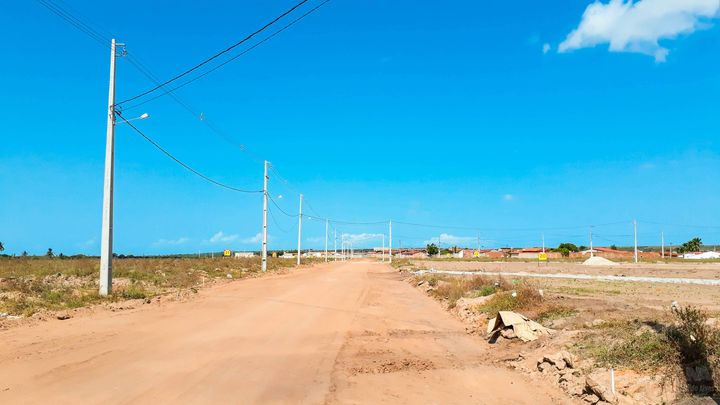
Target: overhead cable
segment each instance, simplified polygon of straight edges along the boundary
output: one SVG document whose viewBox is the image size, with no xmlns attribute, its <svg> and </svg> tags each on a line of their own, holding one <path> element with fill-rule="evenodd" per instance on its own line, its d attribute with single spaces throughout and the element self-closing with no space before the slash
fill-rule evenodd
<svg viewBox="0 0 720 405">
<path fill-rule="evenodd" d="M 131 110 L 164 96 L 172 93 L 202 78 L 251 51 L 274 37 L 292 26 L 330 1 L 331 0 L 326 0 L 321 3 L 300 16 L 265 38 L 249 47 L 238 54 L 208 70 L 172 88 L 166 90 L 160 94 L 127 107 L 124 108 L 127 110 Z M 127 100 L 122 102 L 123 103 L 131 100 Z"/>
<path fill-rule="evenodd" d="M 203 61 L 168 80 L 142 93 L 115 104 L 117 105 L 121 105 L 145 96 L 156 91 L 165 86 L 189 74 L 230 51 L 241 45 L 271 26 L 281 19 L 294 11 L 307 2 L 309 0 L 301 0 L 301 1 L 260 28 L 248 35 L 246 37 Z"/>
<path fill-rule="evenodd" d="M 174 156 L 155 141 L 136 127 L 128 120 L 123 117 L 122 114 L 116 111 L 116 115 L 120 117 L 127 125 L 143 137 L 147 141 L 171 159 L 192 173 L 205 180 L 216 185 L 233 191 L 245 193 L 262 193 L 264 190 L 247 190 L 234 187 L 215 180 L 201 173 Z"/>
</svg>

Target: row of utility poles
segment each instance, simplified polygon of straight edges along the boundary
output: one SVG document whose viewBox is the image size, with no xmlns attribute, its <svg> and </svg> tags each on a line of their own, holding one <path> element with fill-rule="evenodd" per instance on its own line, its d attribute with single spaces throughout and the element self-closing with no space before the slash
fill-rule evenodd
<svg viewBox="0 0 720 405">
<path fill-rule="evenodd" d="M 124 44 L 118 43 L 112 38 L 110 49 L 110 66 L 108 100 L 107 117 L 103 197 L 99 283 L 99 293 L 103 296 L 110 294 L 112 290 L 113 234 L 114 167 L 114 158 L 116 115 L 115 95 L 116 81 L 116 59 L 125 55 Z M 264 161 L 263 191 L 262 248 L 262 259 L 261 268 L 262 272 L 267 272 L 268 212 L 268 186 L 270 162 Z M 298 230 L 298 247 L 297 264 L 300 264 L 303 213 L 302 212 L 302 195 L 300 195 L 300 202 Z M 328 234 L 330 221 L 326 218 L 325 260 L 328 261 Z M 335 229 L 334 255 L 337 256 L 337 233 Z M 123 121 L 148 118 L 148 114 L 143 114 L 139 117 L 127 120 L 123 117 Z M 392 261 L 392 242 L 390 242 L 390 261 Z M 354 251 L 350 243 L 350 253 L 354 255 Z M 344 253 L 347 246 L 343 244 L 342 248 Z M 390 224 L 390 236 L 392 233 L 392 224 Z M 120 54 L 117 49 L 121 49 Z"/>
<path fill-rule="evenodd" d="M 113 218 L 114 172 L 114 144 L 116 120 L 115 101 L 115 84 L 116 62 L 117 57 L 125 55 L 124 49 L 119 55 L 117 49 L 125 46 L 112 38 L 110 49 L 110 73 L 108 99 L 103 199 L 99 293 L 104 296 L 108 295 L 112 289 Z M 262 259 L 261 270 L 266 273 L 267 267 L 268 217 L 268 186 L 270 162 L 264 161 L 263 190 L 262 249 Z M 297 266 L 301 264 L 301 245 L 303 214 L 302 209 L 303 197 L 301 193 L 298 218 Z M 354 250 L 352 241 L 346 241 L 343 234 L 341 248 L 343 261 L 349 252 L 350 258 L 354 258 Z M 634 262 L 638 263 L 637 230 L 637 221 L 633 220 L 634 236 Z M 388 254 L 388 261 L 392 264 L 392 221 L 389 221 Z M 329 219 L 325 219 L 325 261 L 328 262 Z M 591 256 L 594 256 L 592 227 L 591 225 L 589 235 Z M 334 257 L 337 258 L 337 230 L 334 229 Z M 661 233 L 662 257 L 665 257 L 664 233 Z M 383 234 L 382 260 L 385 261 L 385 235 Z M 545 241 L 543 233 L 542 238 L 542 250 L 545 251 Z M 144 114 L 135 119 L 144 119 L 149 116 Z M 480 250 L 480 238 L 478 234 L 477 243 Z M 438 237 L 438 245 L 441 245 L 441 237 Z"/>
</svg>

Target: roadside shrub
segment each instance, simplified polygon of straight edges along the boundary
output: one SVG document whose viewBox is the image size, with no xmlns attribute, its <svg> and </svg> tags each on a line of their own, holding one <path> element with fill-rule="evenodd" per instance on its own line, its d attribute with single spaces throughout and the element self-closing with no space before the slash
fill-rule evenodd
<svg viewBox="0 0 720 405">
<path fill-rule="evenodd" d="M 634 321 L 609 321 L 582 334 L 576 342 L 573 348 L 582 353 L 583 357 L 589 356 L 595 359 L 596 364 L 601 367 L 619 367 L 643 371 L 655 372 L 673 367 L 677 367 L 679 363 L 678 355 L 667 335 L 656 331 L 645 323 L 636 320 Z"/>
<path fill-rule="evenodd" d="M 683 308 L 677 308 L 672 311 L 677 323 L 671 326 L 667 330 L 667 334 L 671 341 L 675 346 L 686 364 L 701 360 L 705 360 L 709 357 L 717 354 L 720 349 L 720 333 L 706 324 L 708 317 L 706 313 L 695 307 L 690 306 Z"/>
<path fill-rule="evenodd" d="M 525 285 L 523 285 L 513 291 L 503 291 L 496 294 L 486 303 L 480 307 L 480 310 L 492 317 L 496 316 L 499 311 L 515 311 L 523 309 L 530 309 L 539 306 L 542 302 L 542 297 L 537 290 Z"/>
</svg>

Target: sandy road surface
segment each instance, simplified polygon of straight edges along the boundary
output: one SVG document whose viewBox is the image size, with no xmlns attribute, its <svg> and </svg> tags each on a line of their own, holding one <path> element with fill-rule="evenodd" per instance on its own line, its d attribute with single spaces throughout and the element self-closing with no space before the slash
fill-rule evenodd
<svg viewBox="0 0 720 405">
<path fill-rule="evenodd" d="M 201 291 L 200 297 L 189 302 L 147 306 L 129 312 L 93 314 L 60 322 L 56 321 L 0 332 L 0 403 L 444 403 L 479 403 L 546 404 L 563 402 L 561 394 L 505 369 L 483 365 L 485 343 L 464 333 L 463 325 L 444 312 L 439 305 L 402 281 L 396 272 L 380 263 L 354 262 L 318 266 L 284 275 L 235 282 Z"/>
</svg>

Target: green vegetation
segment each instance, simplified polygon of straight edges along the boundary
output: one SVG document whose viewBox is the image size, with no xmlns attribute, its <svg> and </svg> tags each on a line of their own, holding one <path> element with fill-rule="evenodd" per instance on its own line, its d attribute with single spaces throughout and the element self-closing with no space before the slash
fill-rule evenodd
<svg viewBox="0 0 720 405">
<path fill-rule="evenodd" d="M 437 246 L 433 243 L 426 245 L 426 250 L 428 255 L 433 256 L 438 254 L 439 252 L 439 250 Z"/>
<path fill-rule="evenodd" d="M 129 299 L 144 299 L 174 291 L 186 290 L 196 292 L 197 288 L 216 279 L 227 279 L 229 275 L 235 279 L 259 274 L 261 266 L 260 258 L 233 259 L 229 258 L 181 258 L 115 259 L 113 263 L 114 277 L 113 294 L 108 297 L 101 297 L 98 293 L 98 282 L 99 260 L 95 258 L 66 258 L 62 260 L 50 257 L 0 257 L 0 311 L 13 315 L 29 316 L 39 311 L 72 309 L 97 303 Z M 271 258 L 268 262 L 268 270 L 273 271 L 292 266 L 295 262 Z"/>
<path fill-rule="evenodd" d="M 577 252 L 580 250 L 575 244 L 569 243 L 563 243 L 559 244 L 558 248 L 554 249 L 555 252 L 559 252 L 564 257 L 569 257 L 570 253 L 573 252 Z"/>
<path fill-rule="evenodd" d="M 696 237 L 684 243 L 676 249 L 679 254 L 683 254 L 692 252 L 696 252 L 700 251 L 702 245 L 702 241 L 700 237 Z"/>
</svg>

